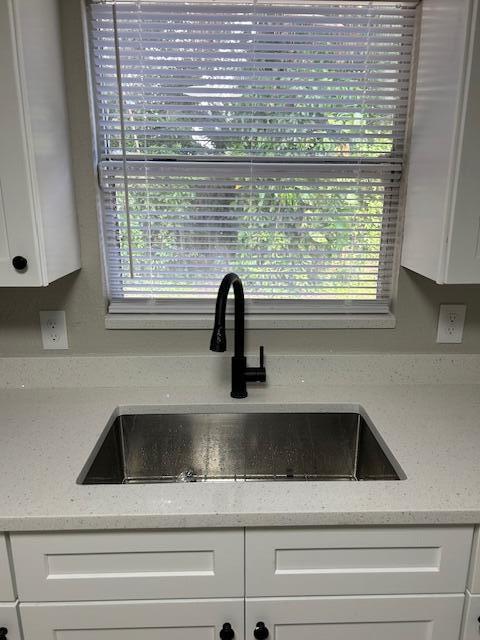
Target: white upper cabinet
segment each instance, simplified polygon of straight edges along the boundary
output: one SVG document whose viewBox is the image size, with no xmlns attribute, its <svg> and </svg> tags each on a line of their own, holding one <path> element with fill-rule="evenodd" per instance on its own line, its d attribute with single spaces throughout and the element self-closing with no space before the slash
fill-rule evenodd
<svg viewBox="0 0 480 640">
<path fill-rule="evenodd" d="M 480 24 L 477 0 L 423 0 L 419 50 L 419 58 L 408 176 L 402 265 L 441 284 L 480 283 L 480 177 L 478 151 L 480 144 Z"/>
<path fill-rule="evenodd" d="M 0 5 L 0 286 L 44 286 L 80 267 L 80 260 L 77 225 L 74 203 L 67 113 L 65 100 L 58 9 L 56 0 L 1 0 Z"/>
</svg>

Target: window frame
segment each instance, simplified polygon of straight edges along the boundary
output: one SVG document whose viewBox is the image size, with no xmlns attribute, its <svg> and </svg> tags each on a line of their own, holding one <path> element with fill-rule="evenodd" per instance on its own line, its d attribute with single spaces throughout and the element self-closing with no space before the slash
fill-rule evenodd
<svg viewBox="0 0 480 640">
<path fill-rule="evenodd" d="M 418 56 L 419 29 L 421 25 L 421 0 L 417 10 L 412 58 L 412 62 L 402 172 L 399 188 L 398 218 L 393 256 L 390 304 L 381 305 L 377 300 L 369 302 L 307 300 L 271 300 L 245 299 L 246 327 L 262 329 L 313 329 L 317 328 L 340 329 L 363 328 L 367 329 L 392 328 L 396 326 L 395 310 L 397 301 L 406 195 L 406 178 L 415 93 L 415 79 Z M 211 328 L 215 300 L 178 299 L 174 298 L 118 300 L 109 296 L 108 287 L 108 268 L 106 256 L 103 223 L 105 219 L 101 194 L 97 192 L 97 208 L 100 230 L 100 239 L 105 300 L 106 306 L 105 325 L 107 329 L 194 329 Z M 92 53 L 89 32 L 87 3 L 103 0 L 81 0 L 83 7 L 83 26 L 88 72 L 88 89 L 93 132 L 94 161 L 97 178 L 97 190 L 101 190 L 100 166 L 101 162 L 99 158 L 96 103 L 93 85 Z M 395 158 L 386 157 L 384 163 L 363 158 L 360 162 L 351 162 L 352 175 L 357 174 L 360 166 L 395 167 Z M 291 167 L 304 164 L 316 166 L 321 176 L 328 162 L 312 159 L 305 162 L 293 160 L 287 164 Z M 194 158 L 189 156 L 184 159 L 189 163 L 205 163 L 213 160 L 212 156 Z M 233 326 L 233 305 L 230 300 L 227 309 L 227 325 Z M 276 160 L 285 163 L 285 158 L 268 157 L 255 161 L 275 165 Z M 230 165 L 237 165 L 242 163 L 242 158 L 214 161 Z M 151 159 L 158 164 L 168 163 L 169 158 Z M 332 160 L 331 164 L 346 167 L 349 163 Z M 175 156 L 176 163 L 184 161 Z M 180 3 L 185 0 L 169 0 Z M 120 158 L 116 157 L 114 162 L 118 162 Z M 250 160 L 243 160 L 250 165 Z"/>
</svg>

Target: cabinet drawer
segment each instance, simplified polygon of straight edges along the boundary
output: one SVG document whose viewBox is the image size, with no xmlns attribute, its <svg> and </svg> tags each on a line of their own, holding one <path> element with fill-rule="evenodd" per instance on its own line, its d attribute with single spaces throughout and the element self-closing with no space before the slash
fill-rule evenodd
<svg viewBox="0 0 480 640">
<path fill-rule="evenodd" d="M 228 622 L 235 633 L 235 638 L 239 640 L 244 637 L 244 607 L 243 600 L 208 600 L 106 603 L 24 604 L 20 605 L 23 630 L 25 640 L 197 640 L 212 640 L 217 639 L 224 623 Z"/>
<path fill-rule="evenodd" d="M 0 601 L 12 601 L 15 599 L 12 584 L 11 573 L 7 551 L 6 540 L 4 535 L 0 534 Z"/>
<path fill-rule="evenodd" d="M 128 532 L 88 532 L 76 533 L 16 534 L 11 536 L 12 552 L 20 601 L 58 601 L 136 599 L 231 597 L 243 597 L 244 565 L 243 530 L 200 530 Z"/>
<path fill-rule="evenodd" d="M 373 596 L 306 598 L 246 599 L 246 638 L 253 638 L 253 631 L 258 622 L 262 621 L 269 631 L 269 640 L 453 640 L 459 638 L 463 603 L 464 599 L 463 595 L 435 596 Z"/>
<path fill-rule="evenodd" d="M 7 629 L 7 640 L 21 640 L 19 625 L 19 618 L 18 605 L 14 603 L 9 604 L 0 604 L 0 627 L 3 627 Z"/>
<path fill-rule="evenodd" d="M 426 527 L 396 528 L 381 527 L 377 528 L 315 528 L 246 530 L 246 584 L 247 596 L 284 596 L 425 593 L 464 593 L 473 531 L 472 527 Z"/>
<path fill-rule="evenodd" d="M 462 640 L 480 640 L 480 624 L 479 620 L 480 616 L 480 596 L 471 594 L 467 592 L 464 619 L 464 627 L 462 636 Z"/>
</svg>

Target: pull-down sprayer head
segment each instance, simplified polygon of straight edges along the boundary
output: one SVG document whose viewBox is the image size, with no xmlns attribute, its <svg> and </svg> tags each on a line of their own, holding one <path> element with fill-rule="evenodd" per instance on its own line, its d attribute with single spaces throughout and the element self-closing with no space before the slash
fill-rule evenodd
<svg viewBox="0 0 480 640">
<path fill-rule="evenodd" d="M 210 350 L 216 352 L 226 352 L 226 335 L 225 326 L 217 324 L 217 321 L 215 323 L 210 343 Z"/>
</svg>

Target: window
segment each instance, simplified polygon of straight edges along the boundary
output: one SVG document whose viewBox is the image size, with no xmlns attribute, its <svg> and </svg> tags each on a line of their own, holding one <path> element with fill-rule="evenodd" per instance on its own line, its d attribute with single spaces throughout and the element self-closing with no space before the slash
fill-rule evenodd
<svg viewBox="0 0 480 640">
<path fill-rule="evenodd" d="M 224 274 L 235 270 L 243 279 L 250 309 L 280 312 L 300 308 L 305 312 L 388 312 L 391 300 L 398 246 L 399 196 L 403 164 L 416 7 L 414 2 L 266 0 L 216 2 L 172 0 L 168 2 L 116 0 L 89 4 L 89 17 L 106 269 L 112 309 L 143 309 L 147 303 L 159 311 L 209 308 Z"/>
</svg>

